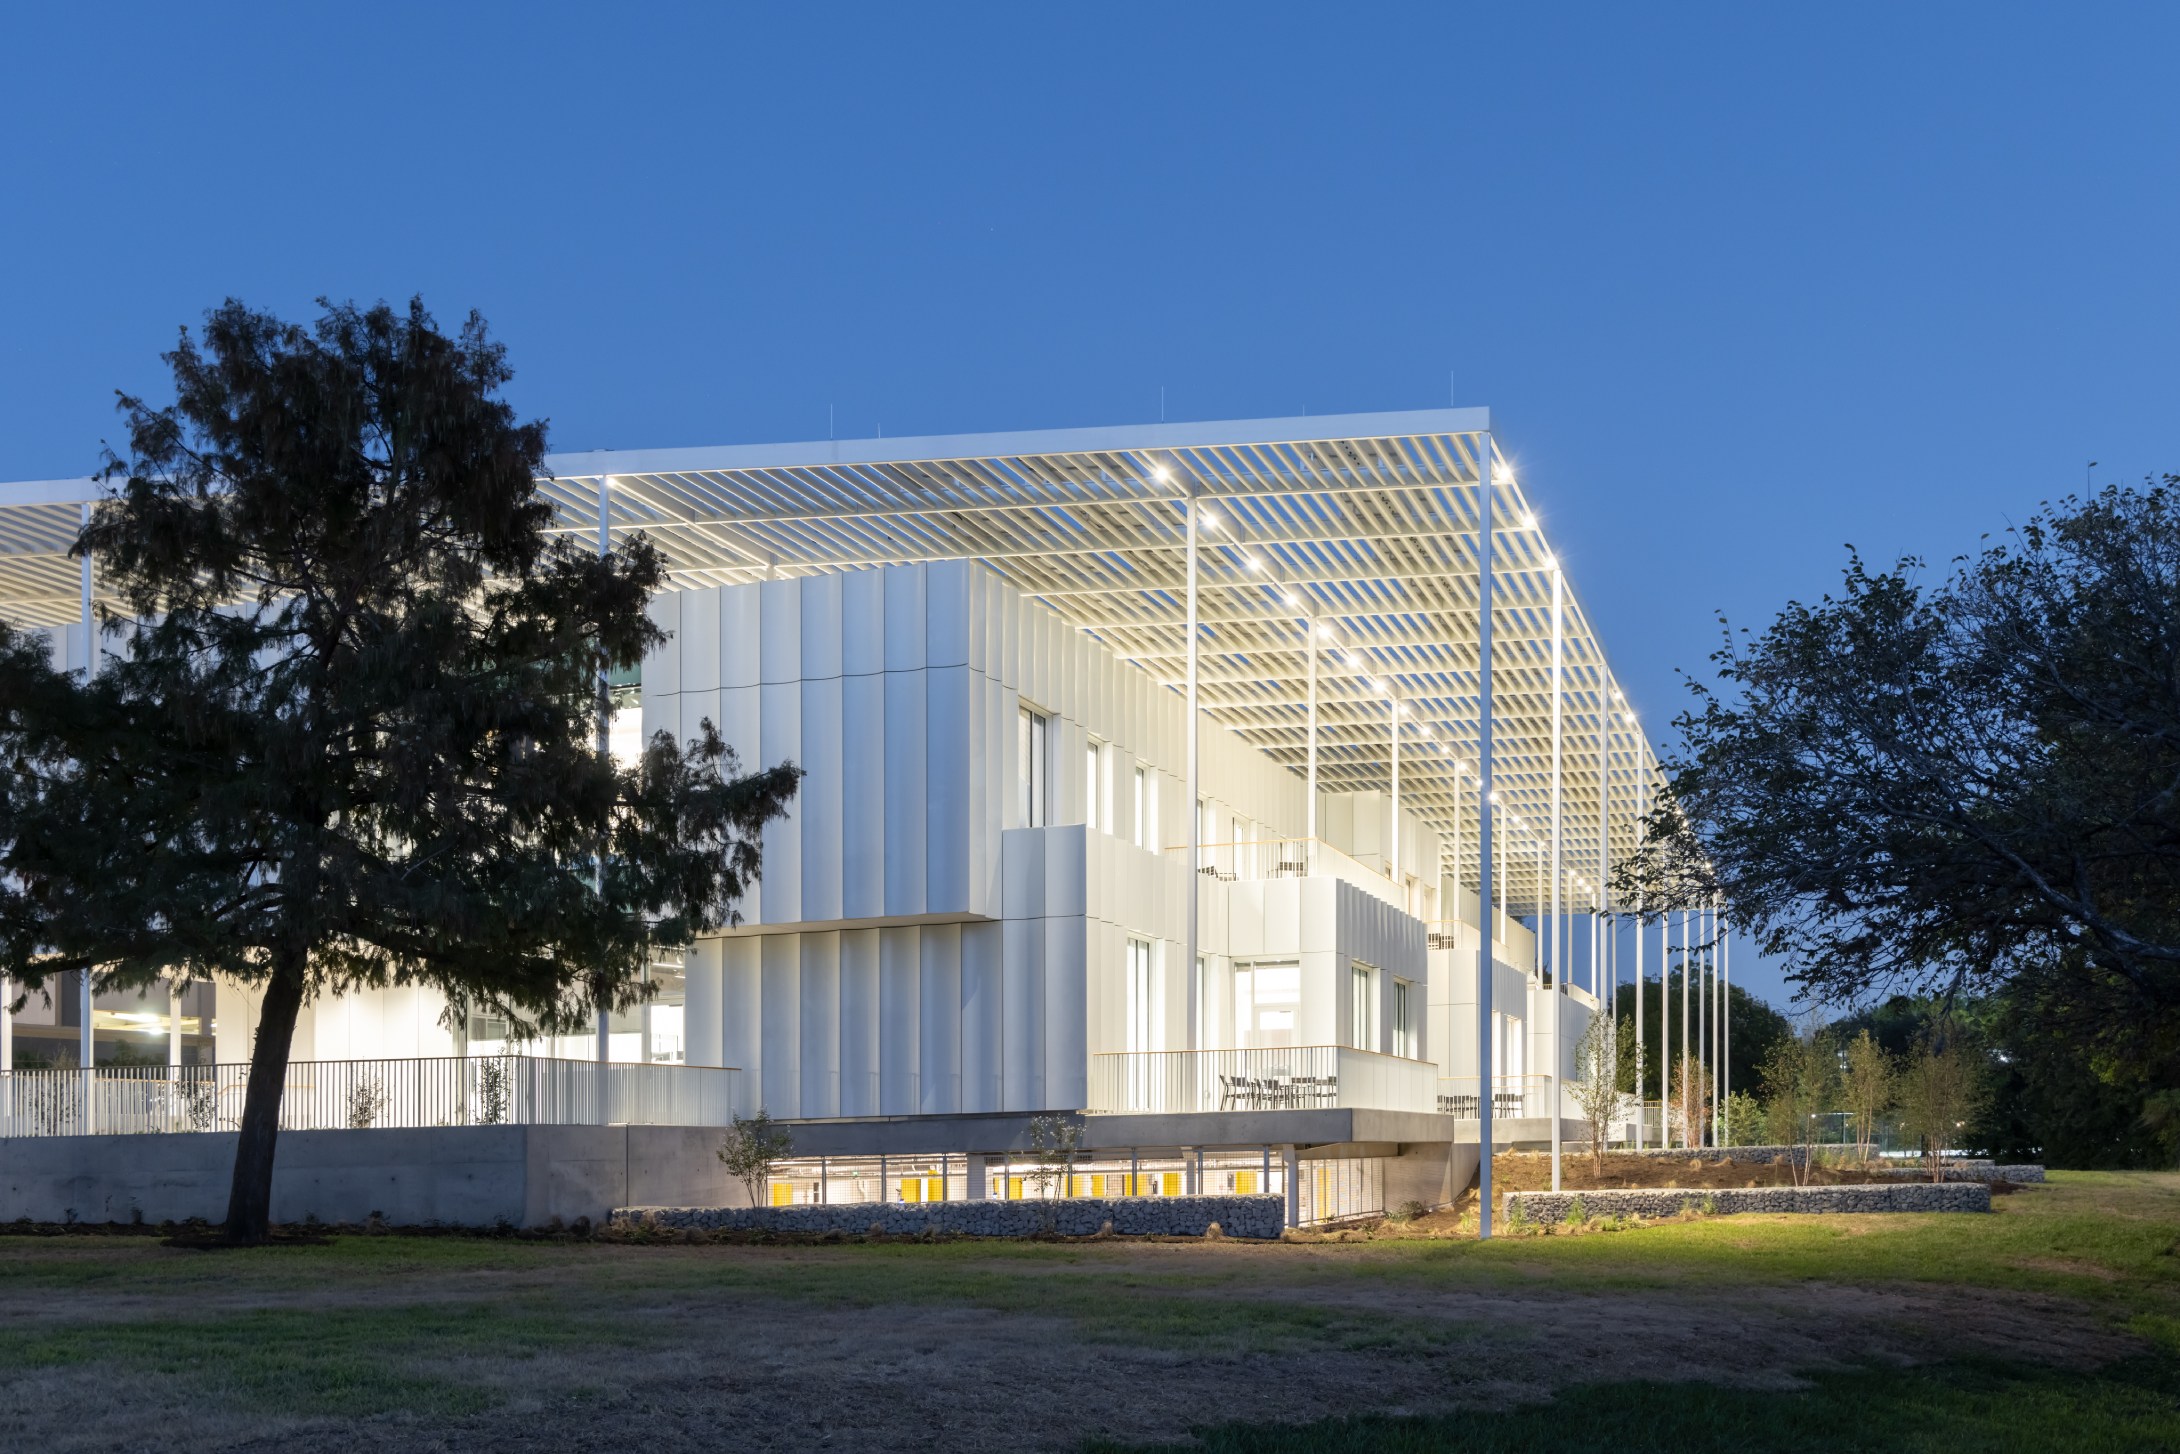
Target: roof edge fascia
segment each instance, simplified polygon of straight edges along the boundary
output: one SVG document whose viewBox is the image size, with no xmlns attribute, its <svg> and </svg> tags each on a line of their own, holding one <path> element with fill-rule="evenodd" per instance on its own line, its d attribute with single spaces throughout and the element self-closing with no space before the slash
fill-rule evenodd
<svg viewBox="0 0 2180 1454">
<path fill-rule="evenodd" d="M 970 434 L 872 438 L 624 451 L 607 450 L 548 454 L 546 469 L 555 478 L 666 474 L 833 465 L 863 465 L 1078 453 L 1113 453 L 1441 434 L 1477 434 L 1492 429 L 1490 409 L 1477 407 L 1245 420 L 1200 421 Z"/>
</svg>

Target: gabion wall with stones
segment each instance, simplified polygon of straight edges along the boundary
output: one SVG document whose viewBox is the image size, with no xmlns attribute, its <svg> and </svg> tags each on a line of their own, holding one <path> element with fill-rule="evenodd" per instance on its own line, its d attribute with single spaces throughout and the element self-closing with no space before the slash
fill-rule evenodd
<svg viewBox="0 0 2180 1454">
<path fill-rule="evenodd" d="M 1576 1192 L 1510 1191 L 1501 1199 L 1505 1214 L 1510 1217 L 1517 1206 L 1531 1222 L 1564 1222 L 1570 1206 L 1579 1199 L 1585 1216 L 1628 1216 L 1665 1217 L 1708 1204 L 1719 1214 L 1762 1213 L 1989 1212 L 1990 1187 L 1984 1182 L 1921 1183 L 1867 1185 L 1698 1189 L 1605 1189 Z"/>
<path fill-rule="evenodd" d="M 929 1231 L 971 1236 L 1093 1235 L 1110 1222 L 1114 1234 L 1200 1236 L 1215 1222 L 1227 1236 L 1276 1240 L 1284 1231 L 1285 1199 L 1276 1195 L 1203 1196 L 958 1201 L 937 1203 L 859 1203 L 747 1208 L 636 1207 L 615 1209 L 611 1219 L 616 1226 L 654 1225 L 662 1229 L 735 1230 L 862 1234 L 876 1227 L 886 1235 L 915 1235 Z"/>
</svg>

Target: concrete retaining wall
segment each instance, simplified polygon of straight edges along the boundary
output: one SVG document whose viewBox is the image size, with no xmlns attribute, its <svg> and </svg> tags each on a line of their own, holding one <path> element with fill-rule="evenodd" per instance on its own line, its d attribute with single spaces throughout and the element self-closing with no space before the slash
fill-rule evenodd
<svg viewBox="0 0 2180 1454">
<path fill-rule="evenodd" d="M 1501 1202 L 1507 1216 L 1518 1206 L 1530 1221 L 1553 1223 L 1564 1221 L 1572 1204 L 1579 1199 L 1586 1216 L 1634 1215 L 1665 1218 L 1709 1203 L 1718 1214 L 1755 1213 L 1989 1212 L 1990 1192 L 1987 1182 L 1922 1183 L 1868 1185 L 1699 1189 L 1613 1189 L 1572 1192 L 1507 1192 Z"/>
<path fill-rule="evenodd" d="M 404 1129 L 288 1131 L 279 1135 L 271 1212 L 277 1222 L 362 1222 L 375 1212 L 393 1225 L 533 1226 L 585 1217 L 602 1224 L 613 1208 L 639 1202 L 732 1204 L 747 1201 L 740 1184 L 727 1175 L 714 1154 L 722 1135 L 717 1129 L 668 1127 L 487 1126 Z M 231 1133 L 0 1139 L 0 1221 L 157 1222 L 224 1219 L 237 1137 Z"/>
<path fill-rule="evenodd" d="M 875 1226 L 888 1235 L 916 1235 L 928 1230 L 973 1236 L 1092 1235 L 1109 1222 L 1115 1234 L 1201 1236 L 1214 1221 L 1227 1236 L 1276 1240 L 1284 1229 L 1284 1198 L 1274 1195 L 1250 1195 L 969 1201 L 937 1203 L 864 1203 L 779 1207 L 697 1207 L 631 1206 L 613 1211 L 614 1225 L 653 1225 L 668 1229 L 731 1230 L 862 1234 Z"/>
</svg>

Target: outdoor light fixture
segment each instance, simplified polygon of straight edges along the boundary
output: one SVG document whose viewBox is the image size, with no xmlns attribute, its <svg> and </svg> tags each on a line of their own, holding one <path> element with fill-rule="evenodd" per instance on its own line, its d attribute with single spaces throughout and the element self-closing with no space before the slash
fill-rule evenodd
<svg viewBox="0 0 2180 1454">
<path fill-rule="evenodd" d="M 1250 571 L 1261 571 L 1263 567 L 1262 559 L 1253 553 L 1245 556 L 1245 564 Z"/>
<path fill-rule="evenodd" d="M 1327 623 L 1320 623 L 1317 629 L 1322 639 L 1331 642 L 1337 642 L 1337 633 L 1334 627 Z"/>
<path fill-rule="evenodd" d="M 1172 479 L 1172 472 L 1164 464 L 1154 464 L 1151 471 L 1154 478 L 1162 483 L 1170 483 Z"/>
<path fill-rule="evenodd" d="M 1220 518 L 1213 512 L 1207 509 L 1202 512 L 1202 523 L 1205 529 L 1215 530 L 1220 527 Z"/>
<path fill-rule="evenodd" d="M 1525 531 L 1534 531 L 1537 527 L 1537 521 L 1533 512 L 1524 512 L 1521 522 L 1521 528 Z"/>
</svg>

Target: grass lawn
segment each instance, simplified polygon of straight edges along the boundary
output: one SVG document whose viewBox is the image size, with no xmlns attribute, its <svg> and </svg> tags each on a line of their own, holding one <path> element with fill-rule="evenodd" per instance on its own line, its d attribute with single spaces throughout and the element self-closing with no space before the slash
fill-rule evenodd
<svg viewBox="0 0 2180 1454">
<path fill-rule="evenodd" d="M 0 1446 L 15 1448 L 571 1449 L 656 1444 L 664 1447 L 1315 1450 L 2180 1448 L 2180 1174 L 2055 1174 L 2052 1184 L 1999 1199 L 1992 1216 L 1727 1217 L 1614 1232 L 1472 1241 L 1392 1236 L 1339 1244 L 947 1243 L 777 1247 L 583 1244 L 382 1236 L 238 1253 L 173 1250 L 150 1238 L 0 1236 Z"/>
</svg>

